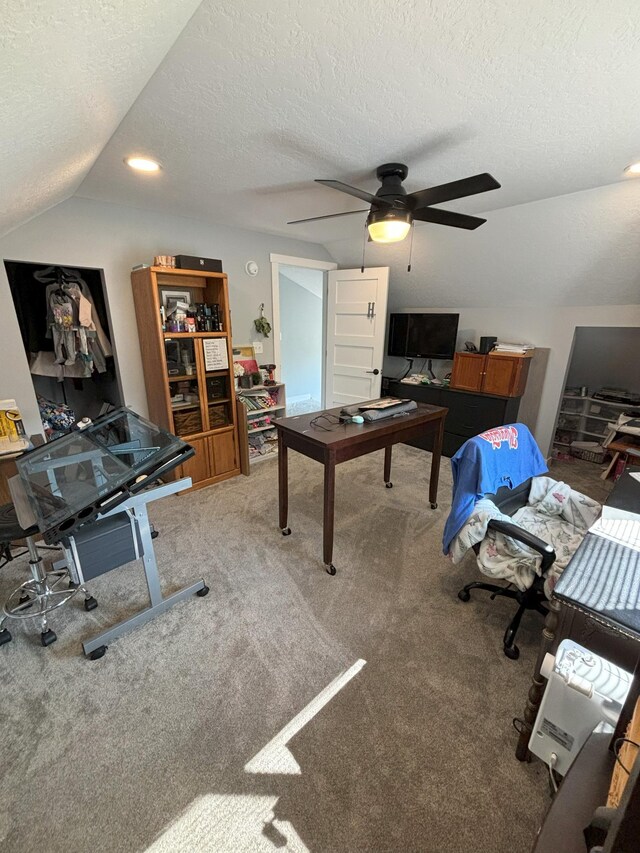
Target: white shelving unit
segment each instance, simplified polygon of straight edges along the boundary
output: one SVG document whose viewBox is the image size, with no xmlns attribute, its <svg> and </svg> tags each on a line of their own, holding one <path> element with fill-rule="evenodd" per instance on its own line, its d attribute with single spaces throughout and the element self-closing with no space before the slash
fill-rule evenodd
<svg viewBox="0 0 640 853">
<path fill-rule="evenodd" d="M 588 396 L 584 397 L 566 392 L 563 396 L 555 431 L 554 446 L 568 448 L 572 441 L 594 441 L 601 443 L 608 433 L 607 423 L 615 422 L 622 411 L 629 408 L 628 404 L 617 403 Z"/>
<path fill-rule="evenodd" d="M 249 459 L 251 463 L 277 454 L 277 436 L 273 421 L 286 415 L 286 398 L 285 385 L 281 383 L 268 386 L 254 386 L 249 389 L 239 388 L 237 392 L 239 400 L 245 404 L 247 419 L 247 430 L 249 442 Z M 247 402 L 253 398 L 257 402 L 266 397 L 273 399 L 276 405 L 253 408 L 254 403 Z M 252 436 L 260 436 L 259 440 L 252 442 Z M 269 418 L 269 423 L 262 423 L 264 418 Z M 252 422 L 259 425 L 252 426 Z"/>
</svg>

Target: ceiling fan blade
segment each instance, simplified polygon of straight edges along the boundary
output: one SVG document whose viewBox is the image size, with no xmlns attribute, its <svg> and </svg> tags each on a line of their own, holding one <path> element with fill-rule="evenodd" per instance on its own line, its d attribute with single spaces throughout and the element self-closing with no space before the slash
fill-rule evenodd
<svg viewBox="0 0 640 853">
<path fill-rule="evenodd" d="M 414 220 L 430 222 L 470 230 L 474 230 L 484 223 L 486 219 L 467 215 L 441 209 L 428 207 L 414 210 L 412 214 Z"/>
<path fill-rule="evenodd" d="M 346 184 L 340 181 L 332 180 L 316 179 L 315 182 L 320 183 L 324 185 L 381 207 L 391 207 L 392 203 L 363 190 Z"/>
<path fill-rule="evenodd" d="M 348 211 L 341 213 L 331 214 L 297 220 L 292 221 L 286 223 L 289 225 L 293 224 L 297 224 L 321 220 L 344 216 L 359 213 L 368 213 L 369 211 L 367 208 L 362 210 L 358 210 Z"/>
<path fill-rule="evenodd" d="M 415 209 L 456 199 L 500 188 L 500 184 L 488 173 L 482 173 L 477 175 L 438 186 L 428 188 L 409 194 L 406 198 L 409 205 Z"/>
</svg>

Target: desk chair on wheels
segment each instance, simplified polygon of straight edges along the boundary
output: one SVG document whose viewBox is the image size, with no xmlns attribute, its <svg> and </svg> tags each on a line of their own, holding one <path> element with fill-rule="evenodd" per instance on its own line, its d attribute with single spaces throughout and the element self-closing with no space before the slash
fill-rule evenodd
<svg viewBox="0 0 640 853">
<path fill-rule="evenodd" d="M 11 551 L 11 544 L 22 540 L 26 540 L 31 578 L 23 583 L 10 594 L 3 608 L 3 614 L 0 620 L 0 646 L 10 642 L 13 636 L 5 625 L 9 619 L 17 620 L 34 619 L 39 620 L 41 645 L 48 646 L 56 640 L 57 636 L 48 624 L 48 614 L 65 604 L 81 590 L 84 594 L 84 606 L 87 611 L 95 609 L 98 603 L 85 587 L 73 579 L 68 568 L 47 570 L 40 552 L 41 547 L 60 553 L 60 549 L 36 544 L 35 537 L 39 535 L 39 530 L 35 525 L 25 530 L 19 524 L 13 504 L 0 505 L 0 553 L 1 567 L 22 554 L 14 555 Z"/>
<path fill-rule="evenodd" d="M 552 546 L 517 524 L 500 519 L 489 519 L 488 528 L 518 541 L 530 548 L 541 556 L 540 572 L 542 576 L 537 576 L 529 588 L 521 590 L 511 584 L 507 586 L 477 581 L 465 585 L 458 593 L 458 598 L 465 603 L 471 598 L 470 591 L 474 589 L 488 590 L 492 601 L 498 596 L 509 598 L 518 602 L 519 606 L 505 631 L 503 642 L 504 655 L 513 660 L 518 659 L 520 652 L 514 641 L 523 616 L 527 610 L 533 610 L 546 617 L 548 609 L 545 605 L 544 580 L 549 570 L 556 560 L 556 553 Z M 489 494 L 484 497 L 492 501 L 504 515 L 512 516 L 527 504 L 531 486 L 531 477 L 516 488 L 500 487 L 495 494 Z M 480 550 L 480 543 L 476 543 L 472 547 L 477 556 Z"/>
<path fill-rule="evenodd" d="M 492 600 L 499 596 L 513 599 L 520 605 L 505 630 L 502 647 L 507 658 L 516 659 L 520 656 L 514 641 L 524 613 L 529 609 L 545 615 L 549 611 L 544 603 L 550 596 L 557 579 L 600 512 L 600 504 L 564 485 L 542 475 L 548 473 L 546 463 L 527 427 L 522 424 L 512 424 L 492 429 L 467 441 L 452 458 L 453 488 L 452 510 L 446 522 L 442 549 L 458 563 L 470 548 L 476 553 L 479 570 L 493 579 L 507 580 L 507 585 L 476 581 L 467 584 L 457 594 L 461 601 L 468 602 L 473 588 L 488 591 Z"/>
</svg>

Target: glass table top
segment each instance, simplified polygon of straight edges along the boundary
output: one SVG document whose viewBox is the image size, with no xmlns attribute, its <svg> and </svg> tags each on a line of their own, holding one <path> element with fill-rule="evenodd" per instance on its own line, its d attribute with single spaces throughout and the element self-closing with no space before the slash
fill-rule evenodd
<svg viewBox="0 0 640 853">
<path fill-rule="evenodd" d="M 136 482 L 138 478 L 151 474 L 173 458 L 182 456 L 190 448 L 185 442 L 126 408 L 122 408 L 100 418 L 84 429 L 67 434 L 26 454 L 16 461 L 21 481 L 42 532 L 55 526 L 62 532 L 95 515 L 118 491 Z"/>
</svg>

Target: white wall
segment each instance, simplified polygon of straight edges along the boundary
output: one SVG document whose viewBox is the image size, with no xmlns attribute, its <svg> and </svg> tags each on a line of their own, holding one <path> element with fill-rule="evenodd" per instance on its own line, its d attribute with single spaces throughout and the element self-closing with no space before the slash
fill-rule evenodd
<svg viewBox="0 0 640 853">
<path fill-rule="evenodd" d="M 478 343 L 480 336 L 495 335 L 502 338 L 550 348 L 549 360 L 539 408 L 539 414 L 534 433 L 543 453 L 547 454 L 551 444 L 556 415 L 571 354 L 575 328 L 581 326 L 617 326 L 621 327 L 640 326 L 640 304 L 622 306 L 560 307 L 550 308 L 545 306 L 531 307 L 525 310 L 517 310 L 506 307 L 455 308 L 450 306 L 439 308 L 429 307 L 430 311 L 445 312 L 458 311 L 460 315 L 458 341 L 472 340 Z M 425 310 L 425 305 L 406 305 L 393 309 L 403 311 L 414 311 Z M 629 352 L 629 358 L 637 361 L 638 353 Z"/>
<path fill-rule="evenodd" d="M 427 225 L 415 227 L 413 272 L 406 273 L 408 246 L 367 246 L 367 266 L 390 265 L 389 311 L 427 310 L 460 313 L 459 342 L 491 334 L 551 349 L 535 435 L 544 451 L 550 447 L 555 416 L 568 365 L 574 332 L 577 326 L 640 326 L 640 178 L 591 190 L 490 212 L 485 225 L 473 232 Z M 340 240 L 326 246 L 342 267 L 359 267 L 361 247 Z M 400 373 L 400 363 L 394 360 L 393 373 Z M 638 354 L 629 353 L 629 358 L 637 362 Z"/>
<path fill-rule="evenodd" d="M 112 330 L 126 403 L 142 414 L 148 413 L 130 279 L 131 267 L 140 263 L 152 263 L 154 255 L 179 253 L 222 258 L 224 271 L 228 272 L 234 343 L 244 344 L 259 338 L 253 326 L 261 301 L 265 303 L 265 312 L 271 320 L 271 267 L 269 256 L 272 252 L 320 260 L 331 260 L 325 249 L 319 245 L 145 211 L 92 201 L 75 197 L 64 202 L 0 239 L 0 259 L 28 261 L 104 269 Z M 15 398 L 23 413 L 28 434 L 42 430 L 4 266 L 0 263 L 0 315 L 3 319 L 0 343 L 0 398 Z M 247 276 L 244 267 L 247 260 L 255 260 L 260 268 L 257 277 Z M 264 362 L 273 359 L 272 339 L 264 339 Z"/>
<path fill-rule="evenodd" d="M 280 272 L 279 278 L 282 379 L 286 386 L 287 401 L 293 402 L 295 397 L 308 396 L 317 401 L 322 401 L 322 390 L 321 385 L 323 354 L 323 305 L 322 294 L 324 273 L 320 270 L 304 270 L 313 274 L 319 295 Z"/>
</svg>

